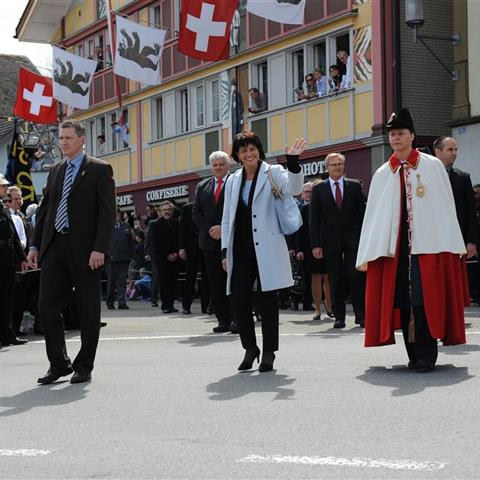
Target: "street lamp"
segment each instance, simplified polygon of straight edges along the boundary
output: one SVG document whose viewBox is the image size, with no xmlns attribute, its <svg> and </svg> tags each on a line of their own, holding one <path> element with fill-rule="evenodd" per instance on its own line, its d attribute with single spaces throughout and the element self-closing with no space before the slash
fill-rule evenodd
<svg viewBox="0 0 480 480">
<path fill-rule="evenodd" d="M 417 30 L 422 27 L 425 22 L 423 10 L 423 0 L 405 0 L 405 6 L 406 24 L 413 29 L 414 37 L 414 42 L 420 41 L 429 52 L 446 71 L 450 75 L 451 80 L 455 81 L 459 79 L 459 72 L 450 70 L 442 61 L 425 42 L 424 39 L 428 39 L 448 41 L 453 46 L 459 45 L 461 40 L 459 34 L 455 33 L 449 36 L 441 35 L 420 35 Z"/>
</svg>

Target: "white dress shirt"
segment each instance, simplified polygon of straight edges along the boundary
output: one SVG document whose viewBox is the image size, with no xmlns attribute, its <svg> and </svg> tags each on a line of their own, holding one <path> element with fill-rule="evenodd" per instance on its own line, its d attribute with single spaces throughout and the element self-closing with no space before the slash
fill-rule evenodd
<svg viewBox="0 0 480 480">
<path fill-rule="evenodd" d="M 14 210 L 10 209 L 9 208 L 13 222 L 21 243 L 23 249 L 25 249 L 27 244 L 27 240 L 25 228 L 21 217 Z"/>
<path fill-rule="evenodd" d="M 333 180 L 333 179 L 329 177 L 328 181 L 329 179 L 332 194 L 334 199 L 335 199 L 336 189 L 335 181 L 339 183 L 340 190 L 342 195 L 342 199 L 343 199 L 344 193 L 344 182 L 343 175 L 341 178 L 337 180 Z"/>
</svg>

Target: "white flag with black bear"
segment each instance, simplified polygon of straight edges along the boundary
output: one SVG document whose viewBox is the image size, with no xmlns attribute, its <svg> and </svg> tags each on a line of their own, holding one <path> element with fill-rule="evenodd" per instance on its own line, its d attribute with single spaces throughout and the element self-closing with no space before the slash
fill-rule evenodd
<svg viewBox="0 0 480 480">
<path fill-rule="evenodd" d="M 149 85 L 156 85 L 161 83 L 161 56 L 166 34 L 166 30 L 144 26 L 116 15 L 116 48 L 114 68 L 115 74 Z"/>
<path fill-rule="evenodd" d="M 256 15 L 279 23 L 288 24 L 296 24 L 300 25 L 304 23 L 304 15 L 306 0 L 248 0 L 246 7 L 249 12 Z"/>
<path fill-rule="evenodd" d="M 52 58 L 53 68 L 53 96 L 59 101 L 69 106 L 81 109 L 88 109 L 90 96 L 90 87 L 97 65 L 97 61 L 84 58 L 53 46 L 53 54 Z"/>
</svg>

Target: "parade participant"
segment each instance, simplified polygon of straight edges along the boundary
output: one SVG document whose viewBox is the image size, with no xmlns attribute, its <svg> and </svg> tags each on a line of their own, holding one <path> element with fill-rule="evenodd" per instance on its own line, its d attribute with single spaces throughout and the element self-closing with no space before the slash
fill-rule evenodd
<svg viewBox="0 0 480 480">
<path fill-rule="evenodd" d="M 30 264 L 36 267 L 40 263 L 41 269 L 39 307 L 44 329 L 47 354 L 50 364 L 48 372 L 37 380 L 42 384 L 50 384 L 62 376 L 75 372 L 70 381 L 74 383 L 90 381 L 100 332 L 100 285 L 101 271 L 110 242 L 115 220 L 115 188 L 112 168 L 108 163 L 84 154 L 85 126 L 77 120 L 66 120 L 60 125 L 59 134 L 60 147 L 65 159 L 55 164 L 50 170 L 42 201 L 36 213 L 36 226 L 28 257 Z M 81 324 L 81 348 L 72 365 L 67 353 L 61 312 L 67 308 L 74 287 Z"/>
<path fill-rule="evenodd" d="M 16 270 L 18 263 L 23 272 L 27 269 L 27 260 L 21 244 L 10 212 L 8 206 L 4 206 L 2 199 L 6 196 L 7 190 L 9 183 L 1 173 L 0 176 L 0 286 L 0 345 L 4 346 L 13 345 L 20 345 L 26 343 L 26 339 L 17 338 L 12 326 L 13 293 L 14 289 Z"/>
<path fill-rule="evenodd" d="M 423 372 L 433 370 L 437 359 L 437 339 L 441 339 L 446 346 L 465 343 L 464 305 L 468 300 L 465 276 L 460 258 L 466 251 L 456 216 L 454 200 L 447 173 L 442 163 L 436 158 L 412 148 L 415 135 L 412 117 L 408 109 L 401 109 L 398 114 L 392 114 L 386 126 L 389 133 L 389 142 L 394 152 L 390 159 L 377 170 L 372 179 L 361 235 L 356 268 L 367 271 L 365 337 L 365 347 L 394 344 L 394 329 L 402 328 L 404 340 L 409 360 L 408 367 Z"/>
<path fill-rule="evenodd" d="M 291 147 L 287 149 L 287 171 L 280 165 L 269 166 L 265 161 L 265 154 L 259 137 L 251 131 L 244 131 L 235 137 L 232 148 L 232 158 L 243 166 L 228 180 L 225 189 L 225 203 L 221 228 L 223 267 L 227 274 L 227 292 L 231 297 L 233 310 L 238 327 L 243 348 L 246 350 L 244 360 L 237 369 L 246 370 L 251 369 L 255 359 L 259 357 L 260 351 L 257 345 L 253 318 L 254 300 L 262 319 L 263 353 L 259 372 L 272 371 L 275 353 L 278 349 L 279 325 L 278 298 L 277 291 L 293 284 L 289 254 L 285 237 L 280 231 L 272 190 L 272 182 L 280 188 L 285 199 L 293 201 L 292 195 L 300 195 L 303 184 L 303 174 L 297 159 L 306 146 L 304 139 L 297 139 Z M 268 168 L 273 180 L 269 180 Z"/>
</svg>

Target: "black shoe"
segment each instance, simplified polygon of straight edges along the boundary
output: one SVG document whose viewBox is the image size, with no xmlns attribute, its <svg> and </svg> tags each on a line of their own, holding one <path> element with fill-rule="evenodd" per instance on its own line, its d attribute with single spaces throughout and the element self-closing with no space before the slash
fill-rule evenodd
<svg viewBox="0 0 480 480">
<path fill-rule="evenodd" d="M 259 367 L 259 372 L 265 372 L 272 371 L 273 369 L 273 363 L 275 358 L 275 354 L 272 352 L 263 352 L 262 359 L 262 361 Z"/>
<path fill-rule="evenodd" d="M 208 315 L 213 315 L 214 313 L 214 309 L 209 307 L 206 312 Z"/>
<path fill-rule="evenodd" d="M 259 361 L 260 351 L 258 347 L 257 346 L 253 349 L 247 349 L 245 353 L 244 359 L 240 365 L 239 364 L 238 370 L 241 371 L 248 370 L 252 368 L 255 357 L 257 360 L 257 364 Z"/>
<path fill-rule="evenodd" d="M 158 303 L 156 302 L 152 302 L 151 305 L 153 307 L 158 307 Z"/>
<path fill-rule="evenodd" d="M 118 306 L 118 310 L 129 310 L 129 306 L 125 304 L 121 304 Z"/>
<path fill-rule="evenodd" d="M 333 328 L 342 329 L 340 328 L 345 328 L 345 321 L 337 320 L 334 323 Z"/>
<path fill-rule="evenodd" d="M 108 311 L 109 310 L 114 310 L 115 308 L 115 306 L 113 305 L 109 305 L 107 304 Z"/>
<path fill-rule="evenodd" d="M 315 308 L 311 305 L 304 305 L 303 307 L 303 311 L 315 311 Z"/>
<path fill-rule="evenodd" d="M 415 371 L 419 373 L 426 373 L 430 372 L 434 370 L 435 365 L 433 362 L 429 362 L 420 360 L 417 360 L 415 368 Z"/>
<path fill-rule="evenodd" d="M 234 334 L 238 334 L 239 332 L 238 326 L 237 323 L 232 321 L 229 328 L 230 328 L 230 333 Z"/>
<path fill-rule="evenodd" d="M 412 370 L 415 370 L 417 367 L 416 361 L 414 360 L 410 360 L 408 363 L 408 368 Z"/>
<path fill-rule="evenodd" d="M 83 371 L 79 370 L 81 371 L 75 371 L 75 372 L 70 380 L 70 383 L 74 384 L 75 383 L 79 383 L 86 382 L 91 380 L 91 373 L 88 371 Z"/>
<path fill-rule="evenodd" d="M 73 372 L 73 368 L 69 368 L 62 370 L 57 369 L 53 368 L 50 368 L 44 376 L 37 379 L 37 383 L 45 385 L 50 384 L 54 382 L 60 378 L 60 377 L 69 375 Z"/>
<path fill-rule="evenodd" d="M 184 315 L 188 315 L 191 314 L 191 310 L 188 308 L 184 308 L 182 311 L 182 312 Z"/>
<path fill-rule="evenodd" d="M 16 337 L 12 339 L 7 341 L 3 341 L 3 340 L 0 342 L 1 346 L 18 345 L 22 345 L 28 342 L 28 339 L 25 339 L 17 338 Z"/>
<path fill-rule="evenodd" d="M 220 323 L 219 325 L 213 328 L 213 332 L 216 333 L 220 333 L 229 332 L 230 330 L 230 326 L 225 324 Z"/>
<path fill-rule="evenodd" d="M 107 322 L 102 322 L 104 321 L 100 322 L 100 326 L 101 328 L 107 326 Z"/>
</svg>

